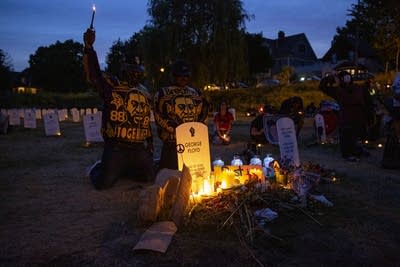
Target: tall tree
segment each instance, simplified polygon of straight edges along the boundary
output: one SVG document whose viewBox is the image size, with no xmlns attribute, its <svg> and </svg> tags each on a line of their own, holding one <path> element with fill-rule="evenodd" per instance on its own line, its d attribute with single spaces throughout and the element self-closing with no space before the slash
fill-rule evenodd
<svg viewBox="0 0 400 267">
<path fill-rule="evenodd" d="M 47 47 L 39 47 L 33 55 L 30 55 L 29 63 L 30 65 L 29 70 L 32 80 L 32 85 L 49 91 L 68 92 L 80 91 L 86 87 L 83 71 L 82 59 L 83 55 L 83 44 L 71 40 L 66 40 L 64 43 L 59 41 Z"/>
<path fill-rule="evenodd" d="M 351 45 L 357 50 L 357 47 L 363 42 L 367 43 L 376 50 L 382 61 L 386 62 L 386 65 L 396 69 L 398 72 L 399 66 L 400 44 L 400 16 L 398 15 L 400 11 L 400 6 L 396 0 L 360 0 L 349 9 L 349 15 L 351 19 L 347 21 L 345 27 L 337 29 L 337 34 L 334 38 L 334 44 L 340 44 L 345 47 Z"/>
<path fill-rule="evenodd" d="M 261 73 L 266 73 L 269 68 L 273 66 L 273 61 L 269 53 L 268 49 L 263 45 L 264 39 L 261 33 L 254 34 L 246 33 L 246 39 L 248 50 L 248 66 L 250 74 Z"/>
<path fill-rule="evenodd" d="M 12 67 L 11 60 L 8 54 L 1 49 L 0 50 L 0 91 L 3 91 L 11 88 L 12 82 L 12 72 L 13 68 Z"/>
<path fill-rule="evenodd" d="M 199 85 L 206 82 L 223 82 L 227 80 L 235 80 L 247 74 L 247 54 L 244 23 L 249 17 L 242 7 L 242 1 L 236 0 L 227 0 L 223 1 L 207 0 L 200 1 L 192 0 L 148 0 L 148 12 L 151 18 L 150 23 L 144 30 L 146 43 L 151 46 L 144 46 L 145 55 L 156 52 L 149 49 L 159 46 L 163 46 L 161 50 L 153 54 L 154 62 L 160 66 L 165 66 L 177 58 L 185 58 L 194 65 L 194 80 Z M 153 67 L 156 72 L 158 67 Z M 158 46 L 155 42 L 159 42 Z"/>
</svg>

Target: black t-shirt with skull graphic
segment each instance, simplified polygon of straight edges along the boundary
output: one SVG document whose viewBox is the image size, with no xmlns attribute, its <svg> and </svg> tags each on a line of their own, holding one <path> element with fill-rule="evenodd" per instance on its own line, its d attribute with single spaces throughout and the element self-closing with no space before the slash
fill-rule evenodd
<svg viewBox="0 0 400 267">
<path fill-rule="evenodd" d="M 188 86 L 183 87 L 173 86 L 160 88 L 155 96 L 155 103 L 154 112 L 155 118 L 158 128 L 158 133 L 161 140 L 165 142 L 168 141 L 172 142 L 176 140 L 175 132 L 175 128 L 181 124 L 187 122 L 205 122 L 208 114 L 208 105 L 200 91 Z"/>
<path fill-rule="evenodd" d="M 93 49 L 85 49 L 84 58 L 84 65 L 87 78 L 95 87 L 98 91 L 103 100 L 102 127 L 102 133 L 105 141 L 109 141 L 121 143 L 129 143 L 151 141 L 152 136 L 150 123 L 151 109 L 151 104 L 150 95 L 147 90 L 143 85 L 139 84 L 133 88 L 126 85 L 122 85 L 119 81 L 101 72 L 99 66 L 96 53 Z"/>
</svg>

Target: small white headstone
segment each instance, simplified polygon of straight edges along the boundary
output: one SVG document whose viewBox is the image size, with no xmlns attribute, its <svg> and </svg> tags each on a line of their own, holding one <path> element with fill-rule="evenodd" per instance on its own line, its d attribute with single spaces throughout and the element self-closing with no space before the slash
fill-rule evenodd
<svg viewBox="0 0 400 267">
<path fill-rule="evenodd" d="M 20 125 L 21 121 L 20 123 L 20 114 L 18 109 L 10 109 L 9 111 L 8 109 L 9 121 L 9 125 L 11 125 L 15 126 Z"/>
<path fill-rule="evenodd" d="M 93 108 L 93 114 L 95 114 L 99 111 L 98 110 L 97 108 Z"/>
<path fill-rule="evenodd" d="M 30 128 L 35 129 L 37 127 L 36 122 L 36 114 L 34 110 L 32 109 L 25 109 L 24 112 L 24 128 Z"/>
<path fill-rule="evenodd" d="M 36 119 L 42 119 L 42 116 L 41 109 L 35 109 L 35 115 Z"/>
<path fill-rule="evenodd" d="M 83 121 L 85 137 L 86 142 L 102 142 L 104 141 L 101 134 L 101 114 L 99 113 L 95 114 L 84 115 L 83 117 Z"/>
<path fill-rule="evenodd" d="M 80 110 L 80 114 L 81 116 L 85 115 L 85 109 L 81 108 Z"/>
<path fill-rule="evenodd" d="M 62 109 L 58 111 L 59 121 L 66 121 L 64 120 L 68 119 L 68 110 L 66 109 Z"/>
<path fill-rule="evenodd" d="M 300 161 L 299 157 L 295 126 L 293 120 L 287 117 L 279 118 L 276 123 L 278 136 L 281 159 L 286 160 L 284 159 L 290 160 L 292 164 L 296 166 L 300 166 Z"/>
<path fill-rule="evenodd" d="M 61 135 L 61 133 L 58 118 L 57 114 L 53 113 L 46 113 L 43 117 L 45 131 L 45 135 L 48 136 L 57 136 Z"/>
<path fill-rule="evenodd" d="M 24 115 L 25 109 L 19 109 L 19 114 L 20 118 L 24 118 Z"/>
<path fill-rule="evenodd" d="M 90 108 L 86 108 L 85 113 L 86 111 L 86 115 L 92 114 L 92 109 Z"/>
<path fill-rule="evenodd" d="M 325 127 L 324 118 L 321 114 L 316 114 L 314 118 L 315 122 L 315 128 L 317 140 L 317 142 L 326 142 L 326 131 Z"/>
<path fill-rule="evenodd" d="M 184 163 L 189 168 L 194 184 L 199 183 L 198 187 L 198 192 L 202 190 L 199 187 L 202 187 L 203 179 L 208 178 L 211 172 L 211 167 L 210 154 L 209 141 L 208 128 L 205 124 L 198 122 L 190 122 L 179 125 L 176 129 L 177 150 L 178 156 L 178 169 L 182 171 Z"/>
<path fill-rule="evenodd" d="M 73 108 L 71 109 L 72 121 L 74 122 L 78 122 L 80 121 L 80 117 L 79 110 L 77 108 Z"/>
</svg>

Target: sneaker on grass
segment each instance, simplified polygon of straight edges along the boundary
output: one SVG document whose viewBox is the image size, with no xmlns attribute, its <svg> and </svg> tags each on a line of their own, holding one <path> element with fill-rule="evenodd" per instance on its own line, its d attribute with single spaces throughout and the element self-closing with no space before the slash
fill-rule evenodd
<svg viewBox="0 0 400 267">
<path fill-rule="evenodd" d="M 101 165 L 101 161 L 99 160 L 97 161 L 89 167 L 87 168 L 85 173 L 85 177 L 90 178 L 92 173 L 99 170 L 99 169 Z"/>
</svg>

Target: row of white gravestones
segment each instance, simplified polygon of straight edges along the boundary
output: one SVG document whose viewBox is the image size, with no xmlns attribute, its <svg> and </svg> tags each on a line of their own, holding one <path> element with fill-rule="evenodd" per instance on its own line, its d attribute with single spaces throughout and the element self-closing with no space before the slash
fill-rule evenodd
<svg viewBox="0 0 400 267">
<path fill-rule="evenodd" d="M 9 125 L 18 126 L 21 122 L 21 117 L 23 120 L 23 127 L 33 129 L 37 128 L 37 118 L 43 119 L 45 135 L 48 136 L 57 136 L 61 135 L 60 122 L 68 119 L 68 113 L 67 109 L 62 109 L 58 110 L 52 109 L 24 109 L 22 114 L 20 109 L 11 109 L 9 110 L 1 109 L 0 112 L 9 115 Z M 101 129 L 102 119 L 101 121 L 102 112 L 95 109 L 82 109 L 72 108 L 70 112 L 72 116 L 72 121 L 77 122 L 82 118 L 84 128 L 85 142 L 103 142 L 103 139 L 101 135 Z"/>
<path fill-rule="evenodd" d="M 14 126 L 21 125 L 20 119 L 25 117 L 25 113 L 29 112 L 29 117 L 31 117 L 33 112 L 35 119 L 42 119 L 44 114 L 51 113 L 56 113 L 58 117 L 59 123 L 66 120 L 70 120 L 73 122 L 78 122 L 82 121 L 84 115 L 95 114 L 99 112 L 97 108 L 87 108 L 85 109 L 71 108 L 68 113 L 68 109 L 38 109 L 32 108 L 30 109 L 1 109 L 0 112 L 6 115 L 9 115 L 9 124 Z M 151 112 L 151 116 L 150 121 L 155 122 L 153 112 Z M 31 126 L 27 128 L 32 128 Z"/>
<path fill-rule="evenodd" d="M 68 111 L 68 109 L 37 109 L 33 108 L 29 109 L 12 109 L 1 109 L 0 112 L 9 116 L 9 125 L 16 126 L 21 125 L 21 118 L 24 119 L 28 116 L 27 120 L 31 122 L 26 125 L 24 121 L 24 127 L 31 128 L 36 128 L 32 123 L 31 119 L 42 119 L 45 114 L 56 114 L 59 121 L 60 122 L 70 119 L 74 122 L 80 122 L 85 114 L 86 115 L 95 114 L 99 112 L 97 108 L 91 108 L 81 109 L 73 108 Z"/>
</svg>

